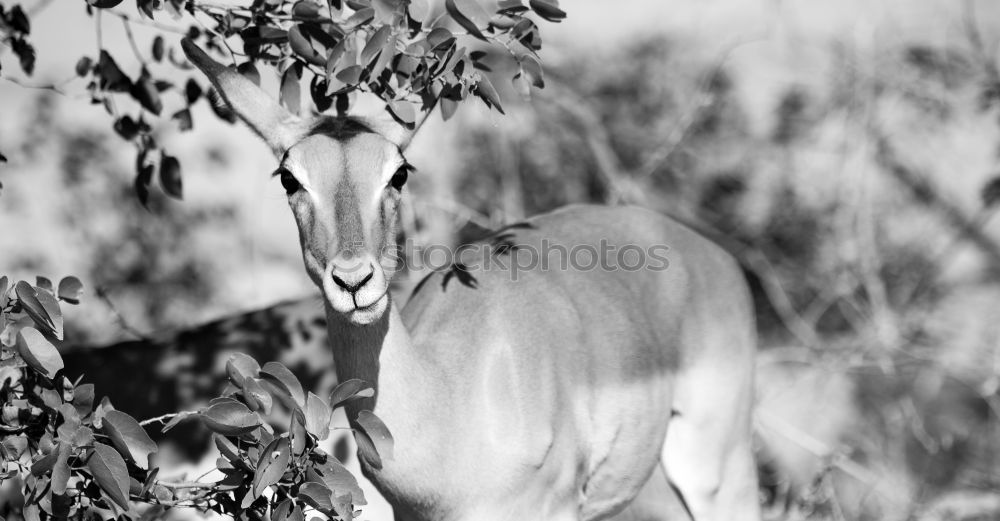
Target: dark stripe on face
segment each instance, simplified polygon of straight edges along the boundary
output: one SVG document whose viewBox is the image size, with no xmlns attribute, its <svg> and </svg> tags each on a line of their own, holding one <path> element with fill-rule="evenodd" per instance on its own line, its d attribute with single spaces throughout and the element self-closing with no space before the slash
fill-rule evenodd
<svg viewBox="0 0 1000 521">
<path fill-rule="evenodd" d="M 308 135 L 324 135 L 339 141 L 346 141 L 360 134 L 367 133 L 375 133 L 371 128 L 361 121 L 350 117 L 332 117 L 328 116 L 319 118 L 309 131 Z"/>
<path fill-rule="evenodd" d="M 337 231 L 338 248 L 340 252 L 359 253 L 364 247 L 364 237 L 362 219 L 356 190 L 354 185 L 346 175 L 337 186 L 334 196 L 335 220 Z"/>
</svg>

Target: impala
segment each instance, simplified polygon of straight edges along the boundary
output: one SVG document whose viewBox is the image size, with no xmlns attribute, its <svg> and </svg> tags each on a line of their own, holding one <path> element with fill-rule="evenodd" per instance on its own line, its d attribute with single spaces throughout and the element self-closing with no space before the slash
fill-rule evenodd
<svg viewBox="0 0 1000 521">
<path fill-rule="evenodd" d="M 666 248 L 667 270 L 535 269 L 514 277 L 504 269 L 473 268 L 456 278 L 446 270 L 429 274 L 402 310 L 393 304 L 387 288 L 397 260 L 391 256 L 398 203 L 410 168 L 403 155 L 402 140 L 373 122 L 354 118 L 294 117 L 244 76 L 216 62 L 187 39 L 182 44 L 189 59 L 204 72 L 236 114 L 271 147 L 280 163 L 276 170 L 297 223 L 306 270 L 323 294 L 338 380 L 357 378 L 374 384 L 376 395 L 346 406 L 352 424 L 362 410 L 371 410 L 386 423 L 396 440 L 393 459 L 362 458 L 363 472 L 387 498 L 399 520 L 597 520 L 622 512 L 660 465 L 694 521 L 758 519 L 757 485 L 751 447 L 751 412 L 755 340 L 752 311 L 743 277 L 735 262 L 717 246 L 676 222 L 648 210 L 625 207 L 575 206 L 538 216 L 511 230 L 516 246 L 501 251 L 515 262 L 545 241 L 568 249 L 605 240 L 618 247 Z"/>
</svg>

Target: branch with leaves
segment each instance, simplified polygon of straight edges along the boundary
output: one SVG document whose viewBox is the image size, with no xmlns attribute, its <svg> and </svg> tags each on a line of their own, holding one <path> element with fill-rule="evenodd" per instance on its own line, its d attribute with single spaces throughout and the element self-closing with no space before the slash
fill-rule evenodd
<svg viewBox="0 0 1000 521">
<path fill-rule="evenodd" d="M 0 480 L 19 476 L 23 484 L 25 519 L 41 521 L 53 518 L 91 519 L 96 514 L 104 518 L 139 519 L 141 503 L 161 509 L 181 506 L 220 513 L 239 520 L 301 521 L 306 513 L 317 512 L 329 518 L 353 519 L 366 501 L 355 477 L 335 458 L 319 448 L 319 443 L 331 435 L 330 424 L 333 410 L 353 400 L 373 396 L 373 388 L 357 379 L 340 383 L 326 400 L 312 393 L 305 393 L 299 380 L 283 365 L 273 361 L 260 366 L 253 358 L 239 353 L 228 360 L 229 389 L 201 410 L 174 413 L 142 421 L 114 408 L 108 397 L 95 405 L 95 385 L 71 380 L 55 345 L 63 337 L 61 303 L 78 303 L 83 287 L 75 277 L 64 278 L 56 288 L 48 279 L 39 277 L 34 285 L 21 280 L 9 288 L 6 276 L 0 279 L 0 343 L 2 347 L 0 445 L 4 466 Z M 199 420 L 210 430 L 221 455 L 217 467 L 223 478 L 210 482 L 171 482 L 158 479 L 159 470 L 155 465 L 158 448 L 144 428 L 162 422 L 164 432 L 187 420 Z M 363 458 L 376 467 L 392 455 L 393 439 L 388 429 L 371 411 L 360 411 L 354 431 Z"/>
<path fill-rule="evenodd" d="M 260 84 L 260 69 L 271 69 L 280 76 L 279 100 L 294 114 L 302 109 L 302 83 L 307 85 L 311 111 L 349 113 L 360 92 L 377 97 L 395 121 L 412 129 L 438 104 L 445 119 L 452 117 L 461 102 L 477 97 L 489 107 L 503 112 L 500 96 L 490 78 L 497 59 L 511 61 L 513 87 L 524 96 L 544 84 L 538 52 L 543 46 L 536 18 L 558 23 L 566 16 L 555 0 L 500 0 L 491 13 L 475 0 L 445 0 L 445 12 L 435 16 L 427 0 L 256 0 L 249 6 L 224 5 L 201 0 L 137 0 L 139 19 L 116 10 L 123 0 L 89 0 L 81 4 L 94 19 L 99 45 L 96 57 L 82 56 L 74 72 L 87 82 L 87 94 L 93 103 L 102 105 L 113 120 L 114 131 L 137 148 L 135 190 L 140 201 L 146 204 L 155 175 L 167 196 L 182 198 L 181 165 L 175 157 L 163 150 L 149 121 L 169 117 L 181 132 L 193 129 L 191 106 L 206 98 L 218 117 L 231 122 L 235 118 L 215 91 L 190 78 L 181 86 L 154 74 L 162 64 L 186 71 L 189 67 L 161 33 L 154 38 L 148 53 L 138 44 L 131 25 L 145 24 L 163 33 L 181 33 L 211 51 L 219 53 L 241 73 Z M 29 42 L 30 18 L 18 4 L 5 11 L 0 5 L 0 37 L 18 56 L 23 73 L 32 75 L 36 53 Z M 123 25 L 132 51 L 141 65 L 138 74 L 127 74 L 101 42 L 106 15 L 115 16 Z M 158 22 L 155 17 L 167 15 L 188 23 L 185 29 Z M 164 97 L 179 97 L 180 108 L 166 115 Z M 124 97 L 135 103 L 118 103 Z M 491 56 L 489 49 L 501 50 Z"/>
</svg>

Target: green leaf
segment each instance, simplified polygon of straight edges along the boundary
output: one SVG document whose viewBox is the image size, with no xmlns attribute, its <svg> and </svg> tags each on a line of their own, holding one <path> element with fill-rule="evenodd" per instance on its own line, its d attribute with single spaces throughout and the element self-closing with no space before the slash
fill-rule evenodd
<svg viewBox="0 0 1000 521">
<path fill-rule="evenodd" d="M 14 30 L 28 34 L 31 32 L 30 20 L 23 10 L 21 6 L 15 3 L 11 8 L 8 14 L 8 20 L 9 24 Z"/>
<path fill-rule="evenodd" d="M 125 510 L 129 509 L 128 497 L 129 485 L 129 478 L 125 462 L 116 450 L 111 447 L 95 441 L 93 452 L 87 462 L 87 468 L 99 486 L 114 502 Z"/>
<path fill-rule="evenodd" d="M 278 438 L 269 443 L 262 452 L 257 464 L 252 486 L 254 498 L 259 497 L 266 489 L 279 481 L 286 470 L 290 457 L 290 446 L 288 438 Z"/>
<path fill-rule="evenodd" d="M 302 521 L 303 515 L 300 507 L 295 504 L 293 500 L 289 498 L 282 501 L 272 509 L 270 521 Z"/>
<path fill-rule="evenodd" d="M 158 446 L 154 443 L 140 424 L 131 416 L 123 412 L 115 410 L 107 412 L 102 422 L 102 429 L 109 437 L 114 445 L 123 455 L 127 455 L 138 467 L 145 470 L 149 468 L 149 455 L 158 452 Z"/>
<path fill-rule="evenodd" d="M 372 7 L 375 11 L 375 19 L 379 24 L 383 24 L 387 26 L 394 26 L 402 19 L 403 13 L 403 2 L 400 0 L 371 0 Z"/>
<path fill-rule="evenodd" d="M 544 88 L 545 85 L 542 68 L 540 63 L 537 59 L 530 55 L 526 55 L 522 57 L 520 64 L 523 73 L 533 86 L 540 88 Z"/>
<path fill-rule="evenodd" d="M 302 24 L 297 24 L 289 29 L 288 35 L 289 41 L 289 45 L 293 52 L 309 63 L 319 66 L 324 66 L 327 58 L 317 51 L 309 39 L 305 36 L 300 28 Z"/>
<path fill-rule="evenodd" d="M 370 7 L 365 7 L 358 10 L 345 21 L 344 28 L 354 28 L 366 24 L 374 18 L 375 14 L 375 10 Z"/>
<path fill-rule="evenodd" d="M 194 104 L 203 94 L 203 88 L 192 78 L 185 83 L 185 98 L 188 105 Z"/>
<path fill-rule="evenodd" d="M 59 438 L 65 440 L 71 438 L 75 432 L 81 425 L 81 419 L 76 409 L 69 403 L 62 403 L 56 408 L 62 417 L 63 421 L 56 431 Z"/>
<path fill-rule="evenodd" d="M 137 155 L 136 168 L 137 173 L 134 182 L 134 190 L 141 204 L 146 207 L 148 201 L 149 189 L 153 175 L 155 171 L 155 165 L 151 162 L 147 160 L 149 149 L 144 149 Z"/>
<path fill-rule="evenodd" d="M 144 68 L 137 82 L 133 84 L 130 90 L 131 96 L 140 103 L 141 106 L 150 112 L 157 115 L 161 113 L 163 106 L 154 82 L 146 69 Z"/>
<path fill-rule="evenodd" d="M 162 36 L 158 35 L 153 39 L 151 54 L 153 58 L 156 62 L 161 62 L 163 58 L 164 54 L 164 40 Z"/>
<path fill-rule="evenodd" d="M 57 457 L 52 469 L 51 485 L 53 494 L 61 495 L 65 493 L 69 479 L 71 475 L 71 470 L 68 461 L 72 453 L 72 448 L 69 443 L 64 442 L 60 442 L 56 451 Z"/>
<path fill-rule="evenodd" d="M 177 121 L 179 131 L 187 131 L 193 129 L 193 121 L 190 109 L 184 108 L 174 113 L 171 117 L 171 119 Z"/>
<path fill-rule="evenodd" d="M 254 378 L 259 377 L 260 367 L 257 361 L 252 357 L 243 353 L 235 353 L 227 360 L 226 369 L 230 381 L 238 388 L 242 388 L 244 380 L 248 378 Z"/>
<path fill-rule="evenodd" d="M 445 121 L 449 120 L 455 113 L 459 105 L 457 101 L 447 98 L 441 98 L 440 101 L 442 118 Z"/>
<path fill-rule="evenodd" d="M 325 440 L 329 435 L 329 425 L 331 418 L 331 410 L 327 403 L 314 393 L 310 392 L 307 397 L 304 412 L 306 421 L 305 426 L 307 431 L 315 436 L 320 440 Z"/>
<path fill-rule="evenodd" d="M 382 72 L 389 64 L 396 55 L 397 50 L 396 46 L 397 38 L 394 34 L 390 36 L 383 45 L 381 52 L 379 54 L 377 59 L 371 69 L 370 74 L 370 78 L 376 78 L 380 76 Z"/>
<path fill-rule="evenodd" d="M 567 16 L 566 13 L 559 8 L 557 0 L 529 0 L 529 4 L 532 10 L 541 17 L 553 23 L 559 23 Z"/>
<path fill-rule="evenodd" d="M 292 439 L 292 452 L 297 457 L 301 455 L 306 449 L 310 440 L 305 428 L 305 417 L 302 411 L 297 409 L 292 412 L 289 431 Z"/>
<path fill-rule="evenodd" d="M 393 100 L 388 103 L 387 107 L 392 116 L 405 127 L 412 129 L 416 119 L 416 113 L 412 103 L 404 100 Z"/>
<path fill-rule="evenodd" d="M 37 330 L 31 327 L 24 327 L 17 333 L 17 345 L 19 353 L 27 364 L 50 379 L 65 366 L 57 349 Z"/>
<path fill-rule="evenodd" d="M 353 65 L 345 68 L 336 74 L 336 78 L 346 84 L 352 86 L 357 85 L 363 72 L 363 68 L 358 65 Z"/>
<path fill-rule="evenodd" d="M 329 516 L 333 515 L 332 491 L 323 484 L 315 482 L 307 482 L 299 488 L 299 498 L 315 509 Z"/>
<path fill-rule="evenodd" d="M 159 170 L 159 177 L 161 186 L 165 193 L 176 199 L 182 199 L 183 192 L 182 187 L 181 167 L 177 158 L 169 155 L 165 152 L 161 152 L 161 158 Z"/>
<path fill-rule="evenodd" d="M 312 0 L 300 0 L 293 5 L 292 10 L 292 15 L 299 19 L 316 19 L 321 17 L 320 12 L 320 6 Z"/>
<path fill-rule="evenodd" d="M 128 76 L 124 74 L 108 51 L 101 50 L 96 71 L 100 79 L 100 85 L 101 89 L 116 92 L 128 92 L 131 87 L 131 81 Z"/>
<path fill-rule="evenodd" d="M 23 309 L 42 330 L 51 334 L 58 340 L 62 340 L 63 330 L 63 318 L 57 302 L 54 296 L 44 291 L 39 293 L 25 281 L 19 281 L 15 286 L 15 292 Z"/>
<path fill-rule="evenodd" d="M 334 497 L 339 497 L 349 493 L 352 499 L 351 502 L 358 506 L 368 504 L 363 491 L 359 485 L 357 479 L 348 469 L 331 457 L 329 457 L 322 463 L 318 463 L 313 466 L 312 472 L 309 476 L 309 481 L 320 481 L 333 491 Z"/>
<path fill-rule="evenodd" d="M 297 115 L 301 109 L 300 78 L 298 68 L 293 65 L 287 68 L 282 77 L 279 99 L 281 104 L 287 108 L 292 113 Z"/>
<path fill-rule="evenodd" d="M 78 448 L 92 446 L 95 440 L 93 432 L 91 428 L 84 426 L 80 426 L 73 434 L 70 440 L 73 446 Z"/>
<path fill-rule="evenodd" d="M 166 433 L 177 425 L 182 421 L 197 414 L 193 413 L 187 412 L 182 412 L 177 414 L 170 419 L 161 429 L 161 433 Z"/>
<path fill-rule="evenodd" d="M 488 78 L 484 75 L 480 79 L 476 86 L 475 92 L 489 107 L 494 108 L 502 114 L 505 114 L 500 103 L 499 95 Z"/>
<path fill-rule="evenodd" d="M 455 41 L 455 38 L 451 31 L 445 28 L 437 27 L 430 32 L 427 37 L 427 41 L 433 50 L 446 45 L 449 45 Z"/>
<path fill-rule="evenodd" d="M 73 276 L 67 276 L 60 280 L 57 293 L 60 299 L 73 304 L 78 304 L 83 292 L 83 285 L 77 277 Z"/>
<path fill-rule="evenodd" d="M 31 475 L 38 477 L 44 475 L 52 470 L 58 457 L 57 447 L 53 447 L 53 449 L 48 453 L 40 457 L 37 457 L 33 460 L 30 471 Z"/>
<path fill-rule="evenodd" d="M 124 115 L 116 120 L 112 128 L 124 139 L 129 141 L 135 138 L 139 134 L 140 129 L 137 123 L 128 115 Z"/>
<path fill-rule="evenodd" d="M 211 406 L 206 410 L 200 413 L 199 416 L 211 431 L 228 436 L 235 436 L 247 433 L 260 426 L 260 417 L 252 412 L 244 404 L 237 402 L 223 402 Z"/>
<path fill-rule="evenodd" d="M 988 208 L 992 208 L 995 206 L 1000 205 L 1000 176 L 996 176 L 986 183 L 981 191 L 981 197 L 984 207 Z"/>
<path fill-rule="evenodd" d="M 260 370 L 260 377 L 266 380 L 274 382 L 281 385 L 290 395 L 294 402 L 300 406 L 305 406 L 305 396 L 300 382 L 290 370 L 281 363 L 272 361 L 265 364 Z"/>
<path fill-rule="evenodd" d="M 409 4 L 407 8 L 409 16 L 415 21 L 419 23 L 422 23 L 427 20 L 431 10 L 428 0 L 410 0 Z"/>
<path fill-rule="evenodd" d="M 222 457 L 235 467 L 241 468 L 248 471 L 251 468 L 246 463 L 240 451 L 235 444 L 225 437 L 214 433 L 212 437 L 216 446 Z"/>
<path fill-rule="evenodd" d="M 370 411 L 362 410 L 356 420 L 362 432 L 355 431 L 360 453 L 376 468 L 381 468 L 382 459 L 393 460 L 393 449 L 394 441 L 390 432 L 383 422 Z M 374 449 L 374 453 L 366 453 Z M 364 442 L 361 438 L 367 438 Z"/>
<path fill-rule="evenodd" d="M 253 378 L 246 378 L 242 389 L 245 397 L 247 398 L 248 402 L 252 401 L 254 406 L 253 409 L 262 411 L 265 414 L 270 414 L 273 404 L 273 400 L 271 394 L 261 385 L 260 380 Z"/>
<path fill-rule="evenodd" d="M 287 31 L 276 27 L 255 25 L 242 32 L 245 43 L 254 44 L 280 44 L 287 40 Z"/>
<path fill-rule="evenodd" d="M 122 2 L 124 0 L 88 0 L 88 3 L 93 6 L 98 8 L 105 9 L 113 8 Z"/>
<path fill-rule="evenodd" d="M 332 409 L 335 409 L 354 399 L 363 398 L 369 398 L 374 396 L 374 390 L 371 385 L 359 379 L 350 379 L 337 385 L 331 393 L 329 400 Z"/>
<path fill-rule="evenodd" d="M 498 9 L 504 11 L 518 11 L 518 12 L 527 10 L 528 8 L 523 6 L 522 0 L 498 0 Z"/>
<path fill-rule="evenodd" d="M 72 403 L 81 418 L 84 418 L 92 413 L 95 396 L 94 384 L 88 384 L 79 385 L 74 389 L 74 393 Z"/>
<path fill-rule="evenodd" d="M 476 0 L 446 0 L 445 3 L 446 10 L 449 16 L 472 35 L 482 40 L 487 41 L 480 30 L 486 27 L 489 22 L 489 16 Z"/>
<path fill-rule="evenodd" d="M 345 38 L 338 43 L 329 51 L 325 65 L 326 76 L 330 77 L 333 74 L 346 51 L 348 39 Z"/>
<path fill-rule="evenodd" d="M 84 77 L 90 72 L 93 62 L 91 58 L 86 56 L 82 56 L 77 62 L 75 66 L 75 70 L 76 74 L 80 77 Z"/>
<path fill-rule="evenodd" d="M 391 26 L 382 26 L 370 37 L 361 53 L 360 62 L 361 66 L 367 66 L 374 58 L 376 54 L 382 50 L 386 42 L 389 38 L 391 34 Z"/>
<path fill-rule="evenodd" d="M 36 50 L 27 40 L 21 37 L 14 37 L 11 42 L 11 46 L 14 52 L 19 57 L 19 63 L 23 71 L 30 77 L 34 70 L 36 59 Z"/>
<path fill-rule="evenodd" d="M 55 292 L 53 285 L 50 279 L 40 276 L 36 276 L 36 289 L 44 290 L 53 295 Z"/>
<path fill-rule="evenodd" d="M 529 100 L 531 92 L 531 85 L 522 72 L 518 72 L 513 77 L 511 81 L 514 89 L 524 100 Z"/>
<path fill-rule="evenodd" d="M 310 82 L 310 94 L 318 112 L 322 113 L 329 109 L 332 105 L 334 99 L 327 94 L 328 86 L 326 78 L 316 74 Z"/>
</svg>

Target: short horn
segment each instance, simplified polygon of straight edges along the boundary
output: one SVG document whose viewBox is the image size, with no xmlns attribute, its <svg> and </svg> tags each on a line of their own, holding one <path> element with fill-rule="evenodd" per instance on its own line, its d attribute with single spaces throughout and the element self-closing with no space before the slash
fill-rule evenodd
<svg viewBox="0 0 1000 521">
<path fill-rule="evenodd" d="M 243 121 L 269 145 L 276 154 L 280 156 L 301 137 L 304 126 L 302 120 L 288 111 L 251 81 L 236 71 L 217 62 L 187 37 L 181 40 L 182 49 L 189 60 L 205 74 L 237 116 Z"/>
</svg>

